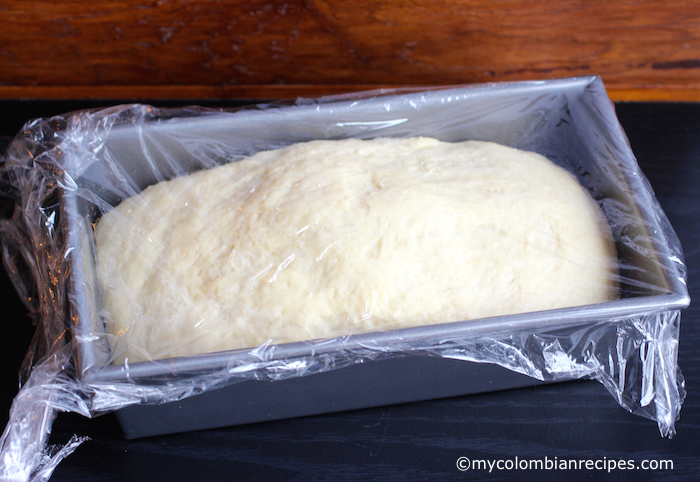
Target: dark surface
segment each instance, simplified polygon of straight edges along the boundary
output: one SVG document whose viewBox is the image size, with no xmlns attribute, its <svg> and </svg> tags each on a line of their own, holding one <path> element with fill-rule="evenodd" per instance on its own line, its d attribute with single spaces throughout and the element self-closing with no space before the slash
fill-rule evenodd
<svg viewBox="0 0 700 482">
<path fill-rule="evenodd" d="M 437 480 L 654 480 L 665 481 L 700 480 L 700 373 L 698 309 L 692 304 L 682 318 L 679 363 L 686 380 L 688 393 L 674 439 L 662 439 L 654 422 L 626 413 L 598 382 L 582 381 L 349 412 L 129 441 L 125 440 L 113 414 L 91 420 L 72 414 L 61 414 L 55 422 L 51 443 L 63 444 L 74 434 L 92 438 L 59 465 L 52 480 L 129 481 L 176 480 Z M 641 165 L 682 242 L 688 267 L 691 298 L 700 298 L 700 104 L 654 104 L 617 104 L 618 114 Z M 32 334 L 31 322 L 2 272 L 2 308 L 3 338 L 0 356 L 0 424 L 4 426 L 11 401 L 17 389 L 17 371 Z M 600 470 L 503 470 L 458 472 L 456 462 L 462 455 L 471 459 L 537 459 L 646 460 L 673 460 L 673 470 L 616 470 L 609 474 Z M 95 102 L 0 102 L 0 136 L 12 136 L 26 119 L 100 105 Z"/>
</svg>

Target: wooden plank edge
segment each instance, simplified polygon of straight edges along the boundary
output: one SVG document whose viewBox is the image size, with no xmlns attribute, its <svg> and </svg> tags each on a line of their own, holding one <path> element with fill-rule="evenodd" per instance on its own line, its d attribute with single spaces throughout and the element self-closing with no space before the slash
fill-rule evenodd
<svg viewBox="0 0 700 482">
<path fill-rule="evenodd" d="M 696 87 L 675 87 L 653 88 L 629 88 L 610 86 L 606 86 L 607 92 L 612 101 L 623 102 L 627 101 L 634 102 L 640 102 L 644 101 L 653 102 L 700 102 L 700 86 Z"/>
<path fill-rule="evenodd" d="M 77 99 L 90 100 L 140 100 L 157 99 L 161 100 L 232 99 L 285 99 L 309 96 L 331 95 L 379 89 L 401 87 L 394 86 L 359 84 L 340 85 L 320 84 L 286 84 L 284 85 L 245 85 L 223 86 L 187 85 L 158 85 L 108 86 L 0 86 L 0 99 L 9 100 L 73 100 Z"/>
<path fill-rule="evenodd" d="M 321 96 L 380 89 L 423 87 L 406 85 L 342 84 L 287 84 L 283 85 L 239 85 L 225 86 L 177 85 L 91 86 L 0 86 L 0 100 L 96 100 L 133 101 L 158 99 L 162 100 L 233 99 L 284 99 Z M 700 86 L 630 87 L 607 85 L 608 94 L 613 101 L 641 101 L 700 102 Z"/>
</svg>

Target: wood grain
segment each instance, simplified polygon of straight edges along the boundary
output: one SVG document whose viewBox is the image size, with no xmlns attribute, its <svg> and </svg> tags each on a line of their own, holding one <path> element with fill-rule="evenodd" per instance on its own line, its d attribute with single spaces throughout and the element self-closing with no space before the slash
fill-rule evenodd
<svg viewBox="0 0 700 482">
<path fill-rule="evenodd" d="M 0 16 L 4 20 L 0 36 L 0 98 L 264 98 L 322 94 L 384 86 L 444 85 L 509 80 L 537 79 L 600 74 L 615 99 L 700 100 L 700 0 L 670 3 L 654 0 L 608 2 L 579 0 L 547 1 L 521 0 L 400 0 L 348 2 L 337 0 L 163 0 L 85 1 L 71 0 L 0 0 Z"/>
</svg>

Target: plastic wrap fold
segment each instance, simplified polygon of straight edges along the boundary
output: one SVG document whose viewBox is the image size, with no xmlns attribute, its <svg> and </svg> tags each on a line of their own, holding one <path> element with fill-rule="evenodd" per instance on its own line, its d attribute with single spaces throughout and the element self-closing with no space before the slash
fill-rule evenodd
<svg viewBox="0 0 700 482">
<path fill-rule="evenodd" d="M 79 112 L 28 122 L 8 148 L 0 168 L 2 194 L 15 200 L 13 218 L 1 220 L 2 250 L 7 271 L 35 321 L 36 333 L 20 375 L 22 387 L 12 406 L 9 423 L 1 438 L 1 474 L 10 480 L 47 480 L 58 462 L 82 442 L 78 436 L 60 450 L 46 447 L 55 413 L 68 410 L 89 417 L 134 405 L 163 404 L 249 380 L 277 381 L 334 371 L 365 363 L 410 356 L 421 356 L 492 364 L 547 382 L 591 377 L 600 381 L 625 409 L 656 421 L 663 436 L 672 436 L 685 392 L 677 361 L 680 310 L 689 303 L 685 281 L 686 273 L 680 244 L 637 164 L 599 78 L 590 78 L 405 91 L 382 91 L 255 106 L 227 111 L 198 108 L 160 109 L 143 105 L 125 105 L 102 110 Z M 619 298 L 601 303 L 469 320 L 346 334 L 307 341 L 267 342 L 251 348 L 162 359 L 145 354 L 141 362 L 122 358 L 115 334 L 108 331 L 94 229 L 104 213 L 156 183 L 244 159 L 259 152 L 319 139 L 405 138 L 422 136 L 451 142 L 480 139 L 539 153 L 570 172 L 593 198 L 609 224 L 619 266 L 611 275 L 619 289 Z M 286 257 L 276 268 L 282 270 L 292 261 Z M 266 278 L 276 280 L 273 267 Z"/>
</svg>

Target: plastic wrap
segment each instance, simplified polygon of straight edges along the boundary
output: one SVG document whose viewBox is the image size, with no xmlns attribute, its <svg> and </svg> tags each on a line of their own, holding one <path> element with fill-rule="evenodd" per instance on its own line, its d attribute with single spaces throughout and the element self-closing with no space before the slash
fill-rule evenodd
<svg viewBox="0 0 700 482">
<path fill-rule="evenodd" d="M 599 380 L 625 409 L 657 421 L 662 436 L 672 436 L 684 396 L 683 380 L 676 364 L 680 310 L 689 304 L 681 246 L 634 159 L 599 78 L 587 78 L 411 91 L 383 91 L 252 107 L 225 112 L 200 108 L 160 109 L 142 105 L 120 106 L 99 111 L 79 112 L 28 123 L 8 149 L 2 166 L 3 194 L 16 200 L 13 218 L 2 221 L 3 258 L 12 280 L 34 316 L 38 328 L 21 374 L 22 387 L 15 400 L 1 446 L 3 473 L 12 480 L 47 479 L 57 463 L 82 441 L 77 437 L 57 453 L 45 447 L 56 411 L 73 411 L 88 417 L 133 406 L 166 404 L 249 380 L 279 381 L 342 370 L 365 363 L 416 356 L 494 364 L 538 380 L 555 381 L 587 377 Z M 489 141 L 541 154 L 573 174 L 601 210 L 609 226 L 616 253 L 617 269 L 601 275 L 601 282 L 614 280 L 620 296 L 602 303 L 403 328 L 388 325 L 378 332 L 363 330 L 332 337 L 285 343 L 266 342 L 255 347 L 163 359 L 144 352 L 143 361 L 131 363 L 105 325 L 110 315 L 103 308 L 104 291 L 99 276 L 95 227 L 104 213 L 153 184 L 236 161 L 261 152 L 311 140 L 426 136 L 449 142 L 472 140 Z M 280 272 L 289 264 L 283 258 L 276 268 Z M 274 282 L 274 267 L 268 277 Z"/>
</svg>

